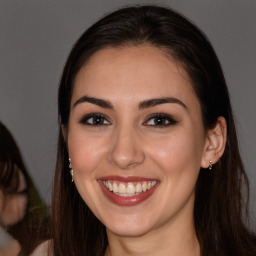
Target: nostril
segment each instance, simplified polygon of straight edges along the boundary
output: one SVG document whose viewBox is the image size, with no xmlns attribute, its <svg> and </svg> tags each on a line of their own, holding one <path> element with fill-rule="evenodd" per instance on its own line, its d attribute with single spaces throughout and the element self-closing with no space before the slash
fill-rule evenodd
<svg viewBox="0 0 256 256">
<path fill-rule="evenodd" d="M 109 160 L 120 168 L 122 169 L 131 168 L 143 162 L 145 158 L 143 152 L 141 152 L 135 151 L 130 149 L 129 151 L 121 151 L 116 150 L 109 153 Z"/>
</svg>

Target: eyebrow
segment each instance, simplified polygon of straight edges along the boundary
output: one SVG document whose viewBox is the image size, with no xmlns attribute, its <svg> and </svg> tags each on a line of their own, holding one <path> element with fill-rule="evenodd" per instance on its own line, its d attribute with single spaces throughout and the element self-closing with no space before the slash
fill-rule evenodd
<svg viewBox="0 0 256 256">
<path fill-rule="evenodd" d="M 77 106 L 78 104 L 87 102 L 90 103 L 97 105 L 103 108 L 110 109 L 114 109 L 114 108 L 111 102 L 109 102 L 109 101 L 97 98 L 85 96 L 84 96 L 80 98 L 75 102 L 73 107 Z"/>
<path fill-rule="evenodd" d="M 162 98 L 155 98 L 146 100 L 141 102 L 139 105 L 138 109 L 141 110 L 159 105 L 169 103 L 173 103 L 178 104 L 185 108 L 186 110 L 188 109 L 186 105 L 180 100 L 176 98 L 170 97 L 166 97 Z M 75 107 L 79 104 L 87 102 L 90 103 L 97 105 L 103 108 L 110 109 L 114 109 L 114 107 L 112 103 L 110 101 L 93 97 L 85 96 L 84 96 L 80 98 L 74 103 L 73 107 Z"/>
<path fill-rule="evenodd" d="M 139 104 L 139 108 L 140 110 L 152 107 L 163 104 L 169 103 L 173 103 L 178 104 L 185 108 L 186 110 L 188 109 L 186 105 L 180 100 L 176 98 L 170 97 L 165 97 L 163 98 L 158 98 L 146 100 L 144 101 Z"/>
</svg>

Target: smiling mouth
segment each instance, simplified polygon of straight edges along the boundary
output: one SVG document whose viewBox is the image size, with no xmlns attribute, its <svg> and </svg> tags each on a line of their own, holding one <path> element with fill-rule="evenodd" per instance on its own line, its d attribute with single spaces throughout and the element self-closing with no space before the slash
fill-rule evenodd
<svg viewBox="0 0 256 256">
<path fill-rule="evenodd" d="M 103 180 L 103 184 L 108 190 L 116 195 L 123 197 L 130 197 L 134 196 L 139 195 L 148 191 L 155 187 L 157 183 L 157 181 L 152 181 L 132 182 L 128 182 L 126 183 L 118 181 L 112 180 Z"/>
</svg>

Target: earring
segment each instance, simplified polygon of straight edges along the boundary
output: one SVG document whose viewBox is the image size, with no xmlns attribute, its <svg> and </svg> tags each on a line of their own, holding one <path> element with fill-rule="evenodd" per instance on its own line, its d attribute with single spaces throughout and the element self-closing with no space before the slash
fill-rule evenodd
<svg viewBox="0 0 256 256">
<path fill-rule="evenodd" d="M 71 178 L 72 183 L 74 181 L 73 176 L 73 168 L 71 163 L 71 159 L 69 157 L 69 165 Z"/>
<path fill-rule="evenodd" d="M 212 170 L 213 166 L 213 164 L 211 160 L 209 161 L 209 165 L 208 169 L 211 170 Z"/>
</svg>

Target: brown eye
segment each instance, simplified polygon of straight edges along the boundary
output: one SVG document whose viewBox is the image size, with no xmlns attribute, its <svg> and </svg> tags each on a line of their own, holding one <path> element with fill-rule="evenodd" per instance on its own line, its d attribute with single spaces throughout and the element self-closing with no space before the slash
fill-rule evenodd
<svg viewBox="0 0 256 256">
<path fill-rule="evenodd" d="M 88 115 L 87 115 L 79 122 L 86 125 L 98 126 L 103 125 L 109 125 L 110 123 L 106 118 L 106 117 L 100 114 L 90 114 Z"/>
<path fill-rule="evenodd" d="M 144 124 L 147 126 L 164 127 L 165 127 L 176 124 L 178 122 L 171 117 L 171 116 L 164 114 L 158 114 L 151 116 Z"/>
<path fill-rule="evenodd" d="M 170 122 L 166 119 L 161 117 L 157 117 L 159 118 L 155 118 L 153 119 L 154 125 L 165 125 L 169 123 Z"/>
</svg>

